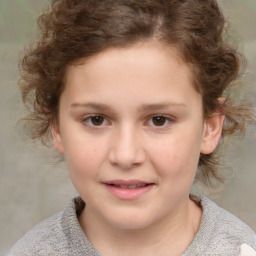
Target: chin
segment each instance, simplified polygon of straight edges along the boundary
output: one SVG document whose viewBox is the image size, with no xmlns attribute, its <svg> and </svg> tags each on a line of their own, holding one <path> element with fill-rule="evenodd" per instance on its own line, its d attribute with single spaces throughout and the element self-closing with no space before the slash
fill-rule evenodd
<svg viewBox="0 0 256 256">
<path fill-rule="evenodd" d="M 127 214 L 121 214 L 113 219 L 113 215 L 110 220 L 109 218 L 108 221 L 113 227 L 114 227 L 121 230 L 127 230 L 134 231 L 144 229 L 153 224 L 155 220 L 151 219 L 147 219 L 145 215 L 144 216 L 139 214 L 131 214 L 125 213 Z"/>
</svg>

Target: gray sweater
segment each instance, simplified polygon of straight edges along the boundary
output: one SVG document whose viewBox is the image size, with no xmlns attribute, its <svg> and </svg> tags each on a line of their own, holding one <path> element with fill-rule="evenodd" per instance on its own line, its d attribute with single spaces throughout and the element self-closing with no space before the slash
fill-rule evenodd
<svg viewBox="0 0 256 256">
<path fill-rule="evenodd" d="M 34 255 L 53 256 L 98 256 L 100 255 L 86 237 L 79 224 L 77 217 L 77 212 L 81 212 L 83 205 L 76 204 L 77 200 L 73 199 L 67 205 L 64 211 L 57 214 L 45 220 L 38 224 L 13 246 L 8 256 L 30 256 Z M 204 255 L 205 256 L 256 256 L 256 235 L 249 227 L 240 220 L 217 205 L 205 197 L 200 197 L 203 213 L 201 223 L 198 232 L 193 241 L 182 256 Z"/>
</svg>

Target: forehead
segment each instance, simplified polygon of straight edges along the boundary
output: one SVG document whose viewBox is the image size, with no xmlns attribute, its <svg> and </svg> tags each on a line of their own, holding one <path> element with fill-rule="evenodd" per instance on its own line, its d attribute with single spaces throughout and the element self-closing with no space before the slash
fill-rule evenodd
<svg viewBox="0 0 256 256">
<path fill-rule="evenodd" d="M 71 98 L 78 101 L 84 97 L 91 97 L 95 100 L 100 97 L 105 100 L 110 100 L 117 97 L 125 100 L 129 99 L 134 101 L 142 97 L 150 101 L 164 101 L 171 100 L 175 102 L 178 97 L 190 97 L 191 93 L 195 93 L 193 82 L 193 76 L 189 67 L 179 56 L 174 48 L 166 47 L 161 45 L 145 44 L 139 44 L 128 48 L 111 48 L 104 51 L 87 59 L 82 59 L 71 65 L 67 69 L 65 90 Z"/>
<path fill-rule="evenodd" d="M 82 73 L 88 78 L 93 77 L 94 81 L 100 76 L 93 76 L 97 73 L 106 76 L 111 76 L 114 67 L 116 74 L 121 73 L 124 75 L 132 72 L 137 73 L 138 70 L 142 75 L 152 70 L 151 75 L 156 77 L 167 71 L 171 76 L 174 71 L 187 74 L 192 84 L 193 81 L 193 76 L 191 67 L 189 63 L 185 63 L 180 56 L 176 48 L 156 43 L 144 43 L 142 42 L 130 47 L 118 48 L 110 48 L 96 54 L 88 58 L 83 58 L 76 60 L 71 66 L 70 64 L 67 68 L 65 83 L 69 85 L 70 79 L 75 79 L 75 74 L 78 75 Z M 113 79 L 118 76 L 112 76 L 111 78 Z"/>
</svg>

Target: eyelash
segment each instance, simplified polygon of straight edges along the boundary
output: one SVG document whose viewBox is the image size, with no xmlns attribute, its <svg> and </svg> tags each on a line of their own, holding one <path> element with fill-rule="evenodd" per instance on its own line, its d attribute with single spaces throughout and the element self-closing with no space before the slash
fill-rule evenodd
<svg viewBox="0 0 256 256">
<path fill-rule="evenodd" d="M 162 129 L 168 127 L 170 123 L 174 122 L 174 118 L 172 118 L 169 116 L 158 114 L 160 115 L 154 115 L 147 119 L 148 120 L 144 123 L 148 124 L 145 126 L 151 126 L 155 128 L 153 129 Z M 82 120 L 82 123 L 86 125 L 87 127 L 92 128 L 98 128 L 106 126 L 107 125 L 103 123 L 108 122 L 107 127 L 110 123 L 110 121 L 106 120 L 108 119 L 103 116 L 105 115 L 96 114 L 92 114 L 94 115 L 89 115 L 85 116 Z M 161 125 L 154 125 L 154 118 L 164 118 L 164 123 Z M 98 121 L 102 121 L 103 122 L 98 125 L 93 124 L 92 119 L 94 118 L 99 118 L 101 119 Z"/>
<path fill-rule="evenodd" d="M 148 125 L 151 126 L 152 126 L 156 129 L 159 129 L 157 128 L 162 129 L 167 127 L 171 124 L 170 123 L 174 121 L 174 119 L 168 116 L 164 115 L 159 114 L 161 115 L 156 115 L 152 116 L 148 119 L 147 123 L 151 123 L 150 122 L 152 123 Z M 163 119 L 164 123 L 163 124 L 158 126 L 158 125 L 153 124 L 154 120 L 154 118 L 158 118 Z"/>
<path fill-rule="evenodd" d="M 103 124 L 104 122 L 108 122 L 111 123 L 108 121 L 107 120 L 103 115 L 92 114 L 94 115 L 88 115 L 83 118 L 82 123 L 86 125 L 88 127 L 93 128 L 97 127 L 96 128 L 103 126 L 102 124 L 98 125 L 94 125 L 92 122 L 92 119 L 95 118 L 99 118 L 103 119 Z"/>
</svg>

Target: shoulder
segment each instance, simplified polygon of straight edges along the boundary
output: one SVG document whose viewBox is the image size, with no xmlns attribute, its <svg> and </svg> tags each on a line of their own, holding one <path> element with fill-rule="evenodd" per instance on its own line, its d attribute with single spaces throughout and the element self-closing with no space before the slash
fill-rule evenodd
<svg viewBox="0 0 256 256">
<path fill-rule="evenodd" d="M 25 255 L 51 255 L 53 252 L 55 256 L 60 254 L 56 254 L 60 246 L 65 246 L 65 232 L 64 234 L 61 224 L 61 220 L 64 212 L 61 212 L 41 222 L 35 226 L 22 237 L 13 247 L 8 255 L 8 256 Z"/>
<path fill-rule="evenodd" d="M 217 255 L 252 256 L 256 256 L 256 236 L 254 231 L 249 228 L 246 224 L 232 214 L 217 205 L 206 197 L 201 196 L 203 197 L 199 197 L 203 212 L 203 214 L 200 226 L 198 232 L 195 237 L 194 240 L 188 250 L 189 253 L 197 251 L 200 255 L 200 253 L 204 252 L 204 255 Z M 191 255 L 189 254 L 183 254 L 186 255 Z"/>
<path fill-rule="evenodd" d="M 220 207 L 206 197 L 201 198 L 203 208 L 205 208 L 205 215 L 206 221 L 212 221 L 215 229 L 211 231 L 217 235 L 217 234 L 221 237 L 226 237 L 227 239 L 239 241 L 241 244 L 246 243 L 250 245 L 255 248 L 256 244 L 256 236 L 254 231 L 250 228 L 242 221 L 238 218 L 229 212 Z"/>
<path fill-rule="evenodd" d="M 13 247 L 7 256 L 30 256 L 34 255 L 41 256 L 66 256 L 70 255 L 75 256 L 84 256 L 88 255 L 93 256 L 98 256 L 100 255 L 91 244 L 85 235 L 80 225 L 77 217 L 85 207 L 85 203 L 78 197 L 69 201 L 64 211 L 57 214 L 41 222 L 25 234 L 25 236 L 18 241 Z"/>
</svg>

